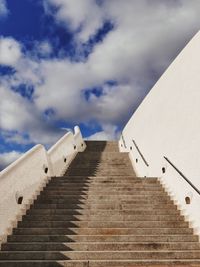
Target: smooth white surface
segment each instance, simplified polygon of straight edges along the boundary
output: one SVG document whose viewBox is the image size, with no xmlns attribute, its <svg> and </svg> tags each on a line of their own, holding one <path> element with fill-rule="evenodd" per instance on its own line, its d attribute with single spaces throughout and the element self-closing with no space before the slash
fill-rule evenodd
<svg viewBox="0 0 200 267">
<path fill-rule="evenodd" d="M 83 140 L 80 130 L 78 126 L 75 126 L 74 131 L 74 136 L 73 133 L 69 132 L 62 137 L 56 144 L 49 149 L 48 154 L 49 157 L 51 162 L 54 176 L 58 176 L 63 174 L 71 162 L 78 152 L 84 151 L 84 150 L 86 146 L 84 141 Z M 64 159 L 66 159 L 66 162 L 64 162 Z"/>
<path fill-rule="evenodd" d="M 72 133 L 70 132 L 69 132 L 63 136 L 48 152 L 49 157 L 52 164 L 52 167 L 54 176 L 58 176 L 62 174 L 65 168 L 71 161 L 71 159 L 76 151 L 74 148 L 74 137 Z M 64 159 L 66 159 L 66 162 L 64 162 Z"/>
<path fill-rule="evenodd" d="M 200 190 L 200 33 L 198 33 L 190 42 L 175 60 L 156 84 L 133 115 L 124 129 L 122 133 L 127 147 L 127 151 L 130 151 L 130 157 L 139 176 L 159 176 L 177 202 L 189 217 L 189 219 L 193 222 L 195 227 L 200 225 L 200 214 L 199 210 L 200 202 L 200 196 L 183 179 L 179 174 L 170 167 L 163 157 L 167 156 L 177 168 Z M 150 167 L 146 166 L 135 148 L 132 140 L 135 140 L 138 146 Z M 185 205 L 185 197 L 192 193 L 193 199 L 190 205 Z M 162 174 L 162 167 L 166 167 L 166 173 Z M 119 146 L 124 145 L 120 137 Z M 138 163 L 135 162 L 137 157 Z"/>
<path fill-rule="evenodd" d="M 80 152 L 84 150 L 86 146 L 81 134 L 79 127 L 75 127 L 75 134 L 69 132 L 62 137 L 47 153 L 43 145 L 37 145 L 27 152 L 21 157 L 10 165 L 0 173 L 0 242 L 5 241 L 5 237 L 16 224 L 18 217 L 22 215 L 26 209 L 28 204 L 30 204 L 48 180 L 50 176 L 57 176 L 62 175 L 78 152 Z M 17 198 L 23 196 L 23 202 L 21 205 L 17 204 Z M 44 171 L 47 166 L 48 170 L 47 175 Z M 64 158 L 66 158 L 66 162 L 64 162 Z"/>
<path fill-rule="evenodd" d="M 34 147 L 0 173 L 0 231 L 0 235 L 6 234 L 7 228 L 10 227 L 11 221 L 14 220 L 21 209 L 25 208 L 25 204 L 27 204 L 29 199 L 33 198 L 33 195 L 40 186 L 47 176 L 52 174 L 50 173 L 44 174 L 44 166 L 48 166 L 49 164 L 47 160 L 45 148 L 41 145 L 37 145 Z M 17 204 L 17 196 L 23 196 L 23 204 L 21 205 Z"/>
<path fill-rule="evenodd" d="M 78 126 L 75 126 L 74 131 L 74 141 L 76 145 L 78 152 L 83 152 L 85 150 L 86 146 L 85 141 L 84 143 L 83 138 L 80 130 Z"/>
</svg>

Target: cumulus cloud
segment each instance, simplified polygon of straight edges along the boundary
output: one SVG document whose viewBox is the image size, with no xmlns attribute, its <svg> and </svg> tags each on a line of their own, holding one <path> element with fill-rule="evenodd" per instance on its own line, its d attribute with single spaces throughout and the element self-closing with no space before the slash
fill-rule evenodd
<svg viewBox="0 0 200 267">
<path fill-rule="evenodd" d="M 44 83 L 36 88 L 36 105 L 41 110 L 46 108 L 53 107 L 56 111 L 57 116 L 63 119 L 74 121 L 96 119 L 101 123 L 125 123 L 155 82 L 184 46 L 200 27 L 199 10 L 200 12 L 200 2 L 195 0 L 188 1 L 184 0 L 170 1 L 163 1 L 151 0 L 151 4 L 146 0 L 137 1 L 119 0 L 101 1 L 101 4 L 91 0 L 84 1 L 78 0 L 72 1 L 56 0 L 49 0 L 48 2 L 56 6 L 57 10 L 54 14 L 56 20 L 61 21 L 68 28 L 74 31 L 78 37 L 85 35 L 82 42 L 86 40 L 100 28 L 105 18 L 110 20 L 114 25 L 114 29 L 105 37 L 103 41 L 97 44 L 87 59 L 83 62 L 74 63 L 66 59 L 50 61 L 44 61 L 41 65 L 41 72 L 44 76 Z M 91 88 L 99 85 L 103 88 L 101 96 L 96 97 L 95 94 L 88 102 L 84 99 L 83 94 L 84 88 Z M 111 80 L 117 81 L 117 86 L 105 86 L 106 81 Z M 95 27 L 89 31 L 87 24 L 91 25 L 91 20 L 94 20 Z M 95 20 L 93 14 L 97 15 Z M 48 96 L 45 94 L 48 90 Z"/>
<path fill-rule="evenodd" d="M 91 135 L 85 139 L 89 140 L 116 140 L 118 139 L 120 134 L 119 131 L 118 131 L 116 126 L 107 124 L 102 126 L 103 130 L 95 133 L 95 134 Z"/>
<path fill-rule="evenodd" d="M 6 6 L 6 1 L 4 0 L 0 0 L 0 17 L 2 17 L 3 15 L 3 17 L 7 15 L 8 13 L 7 4 Z"/>
<path fill-rule="evenodd" d="M 7 167 L 10 164 L 19 158 L 19 157 L 23 154 L 17 151 L 12 151 L 10 152 L 0 154 L 0 171 Z"/>
<path fill-rule="evenodd" d="M 44 41 L 39 43 L 38 42 L 36 49 L 37 49 L 39 54 L 43 56 L 47 56 L 51 54 L 53 50 L 51 45 L 48 41 Z"/>
<path fill-rule="evenodd" d="M 6 137 L 19 142 L 27 142 L 20 139 L 24 132 L 28 132 L 30 141 L 46 143 L 54 142 L 62 133 L 54 128 L 52 124 L 44 123 L 43 117 L 46 111 L 51 110 L 53 114 L 50 118 L 51 122 L 62 120 L 72 123 L 89 123 L 93 120 L 104 129 L 89 138 L 116 138 L 118 126 L 123 127 L 144 97 L 162 73 L 190 39 L 198 30 L 200 26 L 200 2 L 196 0 L 178 0 L 174 1 L 142 0 L 138 1 L 120 0 L 99 1 L 89 0 L 76 0 L 72 1 L 64 0 L 49 0 L 45 2 L 46 7 L 50 5 L 56 7 L 53 12 L 49 9 L 52 15 L 58 23 L 62 23 L 67 29 L 72 31 L 80 46 L 84 43 L 101 28 L 106 19 L 114 24 L 112 31 L 96 44 L 88 57 L 81 61 L 72 61 L 68 58 L 46 58 L 40 59 L 32 57 L 27 53 L 22 54 L 20 44 L 12 39 L 7 40 L 7 46 L 3 38 L 6 53 L 2 53 L 0 44 L 0 64 L 15 66 L 16 73 L 3 78 L 0 90 L 1 99 L 5 99 L 0 106 L 0 127 L 7 132 L 16 132 L 10 137 Z M 31 101 L 22 97 L 16 92 L 11 92 L 11 87 L 15 87 L 21 84 L 32 85 L 34 89 L 32 94 Z M 41 42 L 38 46 L 43 54 L 52 52 L 49 42 Z M 100 94 L 96 95 L 91 90 L 96 87 L 100 88 Z M 88 97 L 84 94 L 88 90 L 90 91 Z M 8 45 L 9 41 L 12 45 Z"/>
<path fill-rule="evenodd" d="M 5 132 L 4 136 L 7 141 L 19 143 L 23 144 L 28 143 L 40 143 L 44 144 L 49 145 L 55 142 L 60 137 L 64 134 L 64 131 L 60 129 L 57 129 L 49 123 L 47 123 L 32 103 L 17 93 L 5 87 L 1 86 L 0 89 L 0 129 Z M 28 134 L 23 138 L 24 133 Z"/>
<path fill-rule="evenodd" d="M 48 3 L 57 7 L 57 12 L 54 14 L 58 22 L 64 23 L 68 28 L 77 33 L 77 38 L 83 41 L 87 41 L 91 35 L 94 35 L 99 28 L 103 25 L 103 21 L 105 20 L 106 16 L 105 10 L 102 10 L 95 0 L 72 0 L 74 1 L 68 0 L 48 0 Z"/>
<path fill-rule="evenodd" d="M 22 54 L 21 53 L 21 47 L 19 43 L 15 40 L 12 38 L 6 38 L 0 37 L 0 65 L 5 65 L 15 67 Z"/>
</svg>

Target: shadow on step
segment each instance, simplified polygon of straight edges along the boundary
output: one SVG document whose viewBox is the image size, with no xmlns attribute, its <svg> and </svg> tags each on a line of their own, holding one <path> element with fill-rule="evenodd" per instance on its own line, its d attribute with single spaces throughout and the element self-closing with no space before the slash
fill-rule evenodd
<svg viewBox="0 0 200 267">
<path fill-rule="evenodd" d="M 66 170 L 65 176 L 85 176 L 85 178 L 83 178 L 83 181 L 87 181 L 88 177 L 91 176 L 95 176 L 96 173 L 100 164 L 101 157 L 102 151 L 103 153 L 106 146 L 106 142 L 101 142 L 100 141 L 98 145 L 96 141 L 93 146 L 92 144 L 93 143 L 88 141 L 86 150 L 82 153 L 78 153 L 76 157 L 70 165 L 67 171 Z"/>
<path fill-rule="evenodd" d="M 87 198 L 90 184 L 95 178 L 95 174 L 101 159 L 101 154 L 103 151 L 104 145 L 101 144 L 99 152 L 91 152 L 91 146 L 83 152 L 78 154 L 63 177 L 53 177 L 40 194 L 26 214 L 18 224 L 17 228 L 13 228 L 13 234 L 9 236 L 7 243 L 3 244 L 0 254 L 0 266 L 2 261 L 16 261 L 16 262 L 25 260 L 30 262 L 46 260 L 53 261 L 55 262 L 51 266 L 63 266 L 55 261 L 61 260 L 70 260 L 71 258 L 66 251 L 76 251 L 76 246 L 71 245 L 76 243 L 76 238 L 73 237 L 84 233 L 84 229 L 80 229 L 80 227 L 87 228 L 88 216 L 91 210 L 90 202 Z M 81 217 L 84 213 L 84 222 Z M 79 223 L 82 219 L 82 224 Z"/>
</svg>

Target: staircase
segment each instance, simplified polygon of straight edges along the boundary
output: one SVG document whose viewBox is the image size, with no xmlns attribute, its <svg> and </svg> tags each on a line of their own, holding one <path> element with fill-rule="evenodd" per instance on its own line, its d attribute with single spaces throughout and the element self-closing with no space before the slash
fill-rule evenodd
<svg viewBox="0 0 200 267">
<path fill-rule="evenodd" d="M 0 254 L 0 266 L 16 266 L 20 267 L 27 266 L 52 266 L 86 267 L 129 266 L 183 266 L 200 266 L 200 245 L 197 238 L 182 216 L 159 182 L 157 178 L 136 178 L 127 154 L 118 152 L 117 142 L 88 141 L 85 152 L 79 153 L 63 177 L 53 177 L 24 216 L 22 221 L 18 222 L 18 227 L 13 230 L 13 234 L 8 237 L 7 243 L 3 244 Z"/>
</svg>

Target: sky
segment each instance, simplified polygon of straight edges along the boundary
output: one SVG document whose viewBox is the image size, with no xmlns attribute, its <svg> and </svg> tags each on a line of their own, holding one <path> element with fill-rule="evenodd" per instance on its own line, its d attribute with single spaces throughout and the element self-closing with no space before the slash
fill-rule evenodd
<svg viewBox="0 0 200 267">
<path fill-rule="evenodd" d="M 0 170 L 5 167 L 34 145 L 40 143 L 48 148 L 75 125 L 79 125 L 84 138 L 99 140 L 116 140 L 129 119 L 152 87 L 170 64 L 193 36 L 199 31 L 200 23 L 200 0 L 194 0 L 75 0 L 0 0 Z"/>
</svg>

